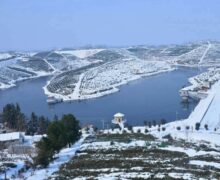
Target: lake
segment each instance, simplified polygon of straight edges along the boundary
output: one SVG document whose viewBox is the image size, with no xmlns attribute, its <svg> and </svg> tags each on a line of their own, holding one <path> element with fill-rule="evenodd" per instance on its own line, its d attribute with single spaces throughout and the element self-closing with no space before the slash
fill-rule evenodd
<svg viewBox="0 0 220 180">
<path fill-rule="evenodd" d="M 18 83 L 17 86 L 6 90 L 0 91 L 0 110 L 8 103 L 19 103 L 23 112 L 28 116 L 32 111 L 39 115 L 44 115 L 52 118 L 56 115 L 61 116 L 66 113 L 72 113 L 79 119 L 82 125 L 89 124 L 93 124 L 98 127 L 102 127 L 102 122 L 105 121 L 105 126 L 110 126 L 114 114 L 118 112 L 124 113 L 128 123 L 132 125 L 143 125 L 143 121 L 148 121 L 157 120 L 158 122 L 163 118 L 168 121 L 172 121 L 179 119 L 187 118 L 198 102 L 193 101 L 188 104 L 183 104 L 179 95 L 179 91 L 183 85 L 187 85 L 189 77 L 196 75 L 202 71 L 201 69 L 193 68 L 180 68 L 174 71 L 163 73 L 133 81 L 126 85 L 121 86 L 119 92 L 102 97 L 83 101 L 65 102 L 52 105 L 48 105 L 46 101 L 47 97 L 45 96 L 42 88 L 51 77 L 43 77 L 36 79 L 29 80 Z"/>
</svg>

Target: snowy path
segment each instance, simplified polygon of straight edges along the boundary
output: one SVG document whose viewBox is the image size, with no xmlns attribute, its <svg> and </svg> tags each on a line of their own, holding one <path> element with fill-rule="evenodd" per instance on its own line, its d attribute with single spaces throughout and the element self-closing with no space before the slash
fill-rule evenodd
<svg viewBox="0 0 220 180">
<path fill-rule="evenodd" d="M 47 63 L 49 67 L 52 67 L 50 68 L 54 70 L 52 71 L 57 71 L 57 69 L 45 59 L 42 59 L 46 62 L 44 63 Z"/>
<path fill-rule="evenodd" d="M 81 83 L 83 79 L 84 75 L 84 73 L 82 73 L 79 78 L 79 80 L 76 85 L 74 91 L 71 95 L 71 99 L 78 99 L 80 94 L 80 89 Z"/>
<path fill-rule="evenodd" d="M 200 59 L 199 64 L 203 64 L 202 63 L 208 51 L 211 47 L 211 43 L 209 41 L 207 47 L 202 56 Z"/>
<path fill-rule="evenodd" d="M 74 156 L 76 152 L 80 147 L 84 140 L 87 136 L 85 134 L 82 138 L 71 147 L 70 148 L 66 148 L 60 151 L 60 152 L 57 156 L 58 158 L 49 165 L 48 168 L 44 169 L 40 169 L 33 172 L 28 171 L 28 172 L 24 174 L 25 178 L 28 180 L 40 180 L 49 179 L 47 178 L 53 174 L 51 173 L 53 173 L 59 170 L 59 167 L 63 164 L 69 161 Z"/>
</svg>

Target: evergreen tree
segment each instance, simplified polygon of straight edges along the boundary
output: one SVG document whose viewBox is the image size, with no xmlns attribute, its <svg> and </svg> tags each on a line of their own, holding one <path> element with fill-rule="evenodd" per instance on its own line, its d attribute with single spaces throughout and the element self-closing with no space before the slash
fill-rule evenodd
<svg viewBox="0 0 220 180">
<path fill-rule="evenodd" d="M 20 131 L 25 131 L 26 129 L 26 118 L 24 114 L 22 113 L 21 112 L 18 116 L 17 125 L 17 130 Z"/>
<path fill-rule="evenodd" d="M 63 123 L 65 130 L 66 137 L 67 139 L 67 143 L 69 146 L 69 147 L 75 142 L 79 139 L 80 135 L 81 135 L 79 131 L 80 130 L 79 121 L 77 120 L 76 119 L 72 114 L 68 114 L 63 116 L 61 122 Z"/>
<path fill-rule="evenodd" d="M 54 151 L 59 152 L 61 148 L 65 146 L 67 144 L 67 140 L 65 136 L 65 129 L 63 123 L 60 122 L 62 121 L 54 121 L 50 123 L 47 131 L 47 136 L 51 143 L 51 145 L 54 150 Z"/>
<path fill-rule="evenodd" d="M 46 118 L 44 116 L 40 116 L 38 122 L 39 120 L 38 125 L 39 123 L 38 134 L 46 134 L 48 126 L 49 126 L 50 121 Z"/>
<path fill-rule="evenodd" d="M 51 148 L 51 143 L 49 139 L 47 137 L 43 137 L 36 145 L 38 152 L 38 153 L 34 160 L 35 165 L 40 165 L 44 167 L 44 168 L 48 166 L 50 161 L 51 161 L 54 153 L 52 146 Z"/>
<path fill-rule="evenodd" d="M 38 132 L 39 125 L 38 122 L 38 118 L 34 112 L 32 112 L 30 121 L 27 123 L 27 134 L 32 135 L 33 135 Z"/>
<path fill-rule="evenodd" d="M 8 128 L 15 129 L 16 127 L 16 117 L 17 113 L 16 112 L 16 108 L 14 104 L 7 104 L 3 109 L 2 119 L 4 123 L 5 123 Z"/>
</svg>

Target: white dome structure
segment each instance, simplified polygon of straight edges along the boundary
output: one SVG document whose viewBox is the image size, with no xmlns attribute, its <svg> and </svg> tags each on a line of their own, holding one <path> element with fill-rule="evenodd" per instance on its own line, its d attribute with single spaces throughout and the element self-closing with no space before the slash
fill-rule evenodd
<svg viewBox="0 0 220 180">
<path fill-rule="evenodd" d="M 117 113 L 114 115 L 114 119 L 112 121 L 113 124 L 118 124 L 123 131 L 124 128 L 124 124 L 126 121 L 124 118 L 125 115 L 121 113 Z"/>
</svg>

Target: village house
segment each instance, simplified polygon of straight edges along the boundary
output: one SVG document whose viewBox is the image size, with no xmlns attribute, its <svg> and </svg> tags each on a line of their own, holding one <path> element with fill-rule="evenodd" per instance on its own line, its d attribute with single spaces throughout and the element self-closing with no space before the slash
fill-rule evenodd
<svg viewBox="0 0 220 180">
<path fill-rule="evenodd" d="M 24 142 L 24 133 L 22 132 L 12 132 L 10 133 L 4 133 L 0 134 L 0 146 L 1 146 L 0 148 L 6 148 L 10 146 L 11 145 L 20 144 Z"/>
</svg>

